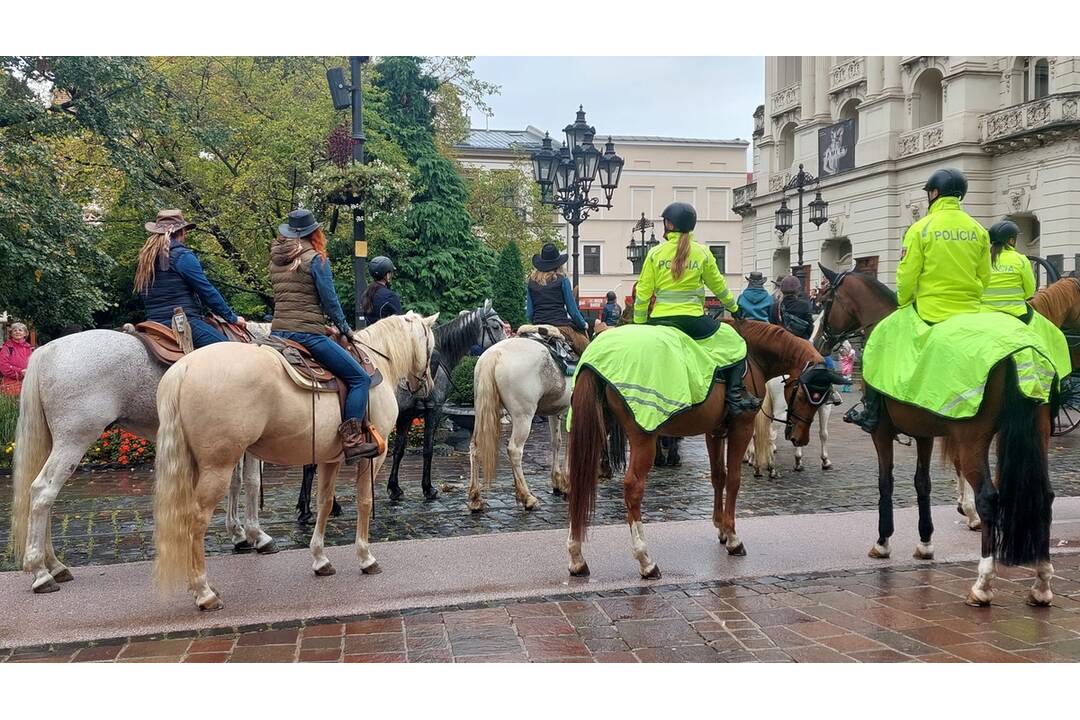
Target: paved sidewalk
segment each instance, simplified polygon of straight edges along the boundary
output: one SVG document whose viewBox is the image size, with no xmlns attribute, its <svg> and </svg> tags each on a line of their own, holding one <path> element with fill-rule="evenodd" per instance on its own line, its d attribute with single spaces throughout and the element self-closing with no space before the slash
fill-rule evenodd
<svg viewBox="0 0 1080 720">
<path fill-rule="evenodd" d="M 621 662 L 1067 662 L 1080 661 L 1080 554 L 1055 556 L 1055 602 L 1052 608 L 1031 608 L 1022 603 L 1034 573 L 1024 568 L 1002 569 L 996 583 L 997 601 L 992 608 L 969 608 L 962 602 L 974 572 L 971 564 L 935 564 L 846 572 L 789 574 L 734 581 L 646 587 L 370 615 L 209 630 L 2 651 L 0 658 L 8 662 Z"/>
</svg>

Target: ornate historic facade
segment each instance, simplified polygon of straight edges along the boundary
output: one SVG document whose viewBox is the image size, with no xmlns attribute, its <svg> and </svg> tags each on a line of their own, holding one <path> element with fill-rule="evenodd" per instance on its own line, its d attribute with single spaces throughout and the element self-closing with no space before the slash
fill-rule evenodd
<svg viewBox="0 0 1080 720">
<path fill-rule="evenodd" d="M 1080 268 L 1080 57 L 895 57 L 867 56 L 863 57 L 770 57 L 766 59 L 765 102 L 754 114 L 753 156 L 754 182 L 733 192 L 733 210 L 743 217 L 742 254 L 744 271 L 759 270 L 772 277 L 789 271 L 797 260 L 797 226 L 779 239 L 773 225 L 784 186 L 802 163 L 809 172 L 819 176 L 829 132 L 819 132 L 850 119 L 855 132 L 850 146 L 835 149 L 854 153 L 853 167 L 822 178 L 818 187 L 829 204 L 829 221 L 818 228 L 804 221 L 804 264 L 811 265 L 813 282 L 820 277 L 816 262 L 843 268 L 858 266 L 893 284 L 904 230 L 926 212 L 926 198 L 921 188 L 931 171 L 944 166 L 964 170 L 970 185 L 964 207 L 986 227 L 1007 215 L 1022 227 L 1021 251 L 1047 258 L 1065 272 Z M 789 207 L 798 207 L 789 191 Z"/>
</svg>

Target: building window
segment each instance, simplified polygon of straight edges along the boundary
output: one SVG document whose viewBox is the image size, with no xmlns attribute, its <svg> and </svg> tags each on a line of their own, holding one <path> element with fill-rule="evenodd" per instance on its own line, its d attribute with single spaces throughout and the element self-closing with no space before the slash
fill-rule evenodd
<svg viewBox="0 0 1080 720">
<path fill-rule="evenodd" d="M 717 265 L 720 272 L 722 274 L 726 273 L 726 245 L 708 245 L 709 249 L 716 260 Z"/>
<path fill-rule="evenodd" d="M 707 191 L 708 204 L 707 209 L 707 216 L 709 220 L 726 220 L 729 218 L 730 202 L 728 189 L 710 188 Z"/>
<path fill-rule="evenodd" d="M 919 77 L 916 83 L 914 96 L 915 102 L 913 110 L 914 114 L 914 127 L 919 128 L 942 121 L 943 103 L 943 76 L 939 70 L 931 68 L 923 72 Z"/>
<path fill-rule="evenodd" d="M 588 275 L 597 275 L 601 274 L 601 245 L 583 245 L 583 260 L 582 273 Z"/>
<path fill-rule="evenodd" d="M 641 213 L 645 213 L 646 218 L 654 218 L 653 197 L 653 187 L 631 187 L 631 202 L 630 213 L 632 218 L 639 218 Z"/>
<path fill-rule="evenodd" d="M 1034 98 L 1039 99 L 1045 97 L 1049 94 L 1049 73 L 1048 60 L 1045 58 L 1041 58 L 1035 62 L 1034 75 Z"/>
<path fill-rule="evenodd" d="M 783 172 L 789 169 L 793 166 L 795 157 L 795 132 L 796 124 L 792 122 L 786 125 L 781 131 L 778 151 L 779 153 L 779 164 L 778 171 Z"/>
<path fill-rule="evenodd" d="M 673 194 L 674 202 L 684 202 L 696 207 L 696 188 L 673 188 Z"/>
</svg>

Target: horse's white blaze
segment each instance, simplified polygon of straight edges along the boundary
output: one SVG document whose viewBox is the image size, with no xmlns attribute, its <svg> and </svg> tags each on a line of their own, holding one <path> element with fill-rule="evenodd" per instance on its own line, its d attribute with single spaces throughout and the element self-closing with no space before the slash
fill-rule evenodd
<svg viewBox="0 0 1080 720">
<path fill-rule="evenodd" d="M 640 521 L 635 521 L 630 524 L 630 529 L 632 541 L 632 549 L 634 557 L 638 560 L 640 567 L 640 571 L 643 576 L 648 574 L 655 568 L 655 564 L 651 559 L 648 553 L 644 533 L 643 523 Z"/>
</svg>

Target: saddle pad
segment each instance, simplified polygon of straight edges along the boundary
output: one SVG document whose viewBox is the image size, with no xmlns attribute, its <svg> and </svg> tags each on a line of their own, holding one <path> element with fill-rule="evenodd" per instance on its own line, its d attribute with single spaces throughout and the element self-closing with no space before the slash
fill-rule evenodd
<svg viewBox="0 0 1080 720">
<path fill-rule="evenodd" d="M 575 377 L 583 367 L 590 367 L 617 391 L 630 410 L 636 423 L 646 432 L 651 432 L 678 413 L 703 402 L 711 390 L 715 373 L 744 359 L 746 355 L 746 343 L 730 324 L 722 324 L 717 332 L 705 340 L 695 341 L 676 328 L 636 324 L 617 327 L 598 334 L 582 354 Z M 567 429 L 572 422 L 568 412 Z"/>
<path fill-rule="evenodd" d="M 989 372 L 997 363 L 1011 356 L 1016 364 L 1020 389 L 1026 396 L 1039 402 L 1047 402 L 1057 373 L 1052 358 L 1053 354 L 1040 337 L 1019 319 L 1007 313 L 974 313 L 958 315 L 933 325 L 926 324 L 910 304 L 890 314 L 872 331 L 865 346 L 863 361 L 863 377 L 868 384 L 888 396 L 948 418 L 963 419 L 972 417 L 978 412 Z"/>
<path fill-rule="evenodd" d="M 285 370 L 287 374 L 297 386 L 310 391 L 321 392 L 337 392 L 339 380 L 333 378 L 326 382 L 316 382 L 304 376 L 293 366 L 288 361 L 281 352 L 268 345 L 259 345 L 260 350 L 270 353 L 278 360 Z"/>
</svg>

